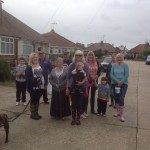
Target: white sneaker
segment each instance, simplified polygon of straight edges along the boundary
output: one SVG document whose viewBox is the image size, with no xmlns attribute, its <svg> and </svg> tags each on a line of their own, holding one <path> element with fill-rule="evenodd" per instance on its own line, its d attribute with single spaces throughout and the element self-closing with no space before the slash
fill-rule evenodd
<svg viewBox="0 0 150 150">
<path fill-rule="evenodd" d="M 22 104 L 25 106 L 28 104 L 25 102 Z"/>
<path fill-rule="evenodd" d="M 16 102 L 16 106 L 17 106 L 21 103 L 18 102 Z"/>
<path fill-rule="evenodd" d="M 81 114 L 81 117 L 84 119 L 88 118 L 83 114 Z"/>
<path fill-rule="evenodd" d="M 83 115 L 86 117 L 88 117 L 88 114 L 84 112 Z"/>
</svg>

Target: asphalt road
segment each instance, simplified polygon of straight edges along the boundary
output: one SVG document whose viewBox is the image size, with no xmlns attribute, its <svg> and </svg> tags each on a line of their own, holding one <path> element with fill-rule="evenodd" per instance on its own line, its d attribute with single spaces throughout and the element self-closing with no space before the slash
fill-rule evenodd
<svg viewBox="0 0 150 150">
<path fill-rule="evenodd" d="M 81 126 L 70 126 L 71 116 L 63 120 L 57 120 L 50 118 L 49 112 L 50 106 L 45 104 L 40 104 L 40 113 L 43 117 L 41 120 L 37 121 L 30 119 L 30 115 L 29 108 L 27 108 L 27 111 L 16 120 L 10 124 L 10 128 L 9 143 L 6 144 L 4 143 L 5 135 L 3 128 L 0 128 L 0 150 L 150 150 L 150 67 L 143 62 L 126 61 L 129 65 L 129 86 L 126 97 L 125 102 L 125 117 L 126 121 L 123 123 L 118 120 L 118 118 L 114 118 L 113 116 L 115 109 L 108 107 L 106 117 L 100 117 L 93 115 L 89 113 L 89 117 L 81 121 Z M 6 87 L 0 86 L 0 113 L 7 113 L 9 117 L 13 117 L 25 107 L 23 106 L 15 106 L 15 88 L 11 87 Z"/>
</svg>

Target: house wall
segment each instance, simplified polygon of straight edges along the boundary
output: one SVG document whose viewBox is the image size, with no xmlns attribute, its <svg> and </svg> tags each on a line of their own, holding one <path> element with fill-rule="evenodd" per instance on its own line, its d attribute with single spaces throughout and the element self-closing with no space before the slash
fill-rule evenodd
<svg viewBox="0 0 150 150">
<path fill-rule="evenodd" d="M 69 52 L 74 52 L 78 49 L 77 48 L 67 47 L 49 47 L 48 52 L 50 54 L 58 55 L 62 55 L 64 51 L 65 50 Z M 51 54 L 51 49 L 53 51 Z"/>
<path fill-rule="evenodd" d="M 18 56 L 23 55 L 23 40 L 18 40 Z"/>
<path fill-rule="evenodd" d="M 48 46 L 49 47 L 48 43 L 35 43 L 35 52 L 37 52 L 39 47 L 43 48 L 41 49 L 44 50 L 47 55 L 49 53 L 48 48 L 49 50 Z"/>
</svg>

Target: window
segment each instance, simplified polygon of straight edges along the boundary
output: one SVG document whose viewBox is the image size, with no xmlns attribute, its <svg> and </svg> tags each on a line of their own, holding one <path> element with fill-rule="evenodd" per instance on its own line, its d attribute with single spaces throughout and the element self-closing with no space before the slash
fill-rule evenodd
<svg viewBox="0 0 150 150">
<path fill-rule="evenodd" d="M 53 54 L 53 50 L 50 50 L 50 53 Z"/>
<path fill-rule="evenodd" d="M 61 49 L 60 50 L 59 48 L 58 53 L 61 53 Z"/>
<path fill-rule="evenodd" d="M 0 54 L 14 54 L 14 39 L 13 38 L 1 37 L 0 38 Z"/>
<path fill-rule="evenodd" d="M 29 54 L 33 51 L 33 46 L 31 41 L 23 41 L 23 54 L 26 54 L 24 55 Z"/>
</svg>

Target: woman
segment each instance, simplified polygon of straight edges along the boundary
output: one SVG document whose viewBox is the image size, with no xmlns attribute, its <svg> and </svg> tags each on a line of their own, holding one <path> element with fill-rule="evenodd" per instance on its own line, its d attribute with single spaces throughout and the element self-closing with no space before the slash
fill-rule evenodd
<svg viewBox="0 0 150 150">
<path fill-rule="evenodd" d="M 73 60 L 73 61 L 69 66 L 68 71 L 68 75 L 67 79 L 68 81 L 67 83 L 66 94 L 70 93 L 69 92 L 69 88 L 70 90 L 71 97 L 72 103 L 72 120 L 71 125 L 80 125 L 80 116 L 82 104 L 83 98 L 85 93 L 85 89 L 87 86 L 88 85 L 87 78 L 89 74 L 89 70 L 88 66 L 85 62 L 84 55 L 83 57 L 83 52 L 79 50 L 78 49 L 75 53 Z M 73 81 L 72 71 L 77 68 L 76 67 L 79 62 L 82 62 L 84 65 L 83 70 L 84 70 L 86 75 L 82 81 L 77 81 L 75 85 Z M 81 86 L 81 88 L 83 90 L 79 90 L 80 88 L 76 88 L 76 86 Z"/>
<path fill-rule="evenodd" d="M 55 64 L 55 68 L 53 68 L 50 74 L 50 78 L 49 79 L 50 83 L 52 86 L 52 97 L 51 102 L 50 115 L 55 118 L 64 119 L 62 118 L 71 115 L 70 107 L 69 102 L 68 96 L 66 96 L 66 88 L 67 72 L 67 68 L 65 67 L 63 67 L 63 59 L 59 57 L 59 59 L 58 57 Z"/>
<path fill-rule="evenodd" d="M 125 121 L 123 113 L 124 111 L 124 100 L 128 86 L 129 69 L 127 64 L 125 63 L 124 62 L 124 58 L 122 54 L 120 52 L 118 55 L 117 53 L 116 59 L 116 63 L 112 65 L 110 76 L 111 78 L 111 82 L 113 90 L 116 103 L 117 112 L 114 115 L 114 117 L 120 116 L 120 121 L 124 122 Z"/>
<path fill-rule="evenodd" d="M 42 118 L 43 117 L 38 114 L 39 104 L 40 97 L 42 96 L 44 89 L 48 88 L 46 87 L 47 83 L 46 76 L 44 76 L 43 71 L 39 64 L 39 58 L 38 54 L 34 53 L 31 53 L 29 57 L 29 64 L 26 69 L 25 74 L 27 82 L 27 91 L 29 92 L 30 96 L 30 109 L 31 113 L 30 118 L 36 120 L 38 120 Z"/>
<path fill-rule="evenodd" d="M 87 95 L 91 95 L 90 100 L 91 108 L 91 112 L 92 114 L 96 114 L 94 109 L 95 103 L 95 93 L 97 88 L 96 88 L 94 84 L 95 80 L 99 81 L 98 80 L 99 75 L 100 77 L 100 68 L 99 64 L 96 60 L 95 55 L 92 51 L 89 51 L 86 58 L 86 61 L 89 66 L 89 79 L 88 77 L 89 84 L 88 93 L 91 91 L 91 92 L 92 93 Z M 86 118 L 87 114 L 87 106 L 84 108 L 86 108 L 84 113 L 82 115 L 83 118 Z M 87 100 L 86 104 L 88 104 L 88 97 L 85 99 L 87 99 L 86 102 Z"/>
</svg>

